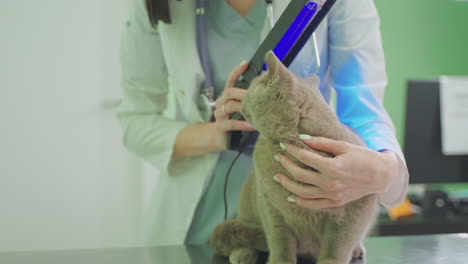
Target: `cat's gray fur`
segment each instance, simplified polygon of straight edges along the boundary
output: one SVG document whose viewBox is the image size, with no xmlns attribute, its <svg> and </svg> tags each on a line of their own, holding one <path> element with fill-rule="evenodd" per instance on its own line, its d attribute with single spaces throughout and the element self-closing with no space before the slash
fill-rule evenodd
<svg viewBox="0 0 468 264">
<path fill-rule="evenodd" d="M 255 264 L 260 250 L 269 252 L 269 264 L 295 264 L 298 256 L 317 260 L 319 264 L 348 264 L 352 257 L 361 257 L 365 254 L 362 242 L 375 220 L 378 204 L 376 195 L 369 195 L 341 207 L 318 210 L 307 209 L 286 201 L 291 193 L 272 179 L 273 175 L 281 172 L 296 181 L 281 165 L 273 159 L 274 154 L 281 153 L 288 155 L 279 146 L 279 142 L 287 142 L 312 150 L 299 139 L 299 134 L 326 137 L 359 145 L 363 145 L 362 139 L 341 123 L 320 94 L 318 77 L 314 75 L 304 79 L 295 76 L 279 61 L 273 53 L 269 52 L 266 57 L 269 69 L 253 81 L 242 103 L 242 114 L 260 133 L 254 152 L 255 171 L 248 177 L 243 187 L 237 216 L 224 222 L 215 229 L 211 238 L 211 243 L 216 253 L 228 257 L 233 264 Z M 330 154 L 316 151 L 325 156 Z"/>
</svg>

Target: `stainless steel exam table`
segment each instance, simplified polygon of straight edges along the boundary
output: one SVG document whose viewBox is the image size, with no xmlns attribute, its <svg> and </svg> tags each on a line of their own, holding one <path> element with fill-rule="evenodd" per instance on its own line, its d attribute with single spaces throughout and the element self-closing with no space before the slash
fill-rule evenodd
<svg viewBox="0 0 468 264">
<path fill-rule="evenodd" d="M 108 249 L 91 249 L 54 251 L 18 252 L 0 252 L 0 264 L 91 264 L 95 263 L 104 264 L 208 264 L 225 264 L 230 263 L 224 258 L 214 257 L 209 246 L 173 246 L 169 247 L 116 248 Z M 367 263 L 374 264 L 385 264 L 389 263 L 396 264 L 468 264 L 468 234 L 448 234 L 446 235 L 404 236 L 386 237 L 371 237 L 366 240 L 367 256 Z M 263 259 L 261 263 L 265 263 Z"/>
</svg>

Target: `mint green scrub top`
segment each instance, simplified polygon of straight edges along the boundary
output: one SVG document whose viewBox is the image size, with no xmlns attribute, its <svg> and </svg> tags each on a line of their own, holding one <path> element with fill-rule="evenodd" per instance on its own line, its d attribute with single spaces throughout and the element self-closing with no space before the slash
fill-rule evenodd
<svg viewBox="0 0 468 264">
<path fill-rule="evenodd" d="M 215 90 L 217 96 L 222 94 L 228 74 L 244 60 L 249 60 L 255 52 L 260 43 L 260 36 L 266 14 L 266 3 L 262 0 L 258 0 L 249 12 L 246 17 L 242 17 L 224 0 L 209 0 L 208 7 L 205 12 L 207 19 L 208 50 L 212 68 Z M 221 153 L 213 174 L 204 194 L 198 204 L 186 238 L 186 244 L 205 244 L 209 242 L 209 237 L 216 226 L 224 221 L 224 202 L 223 197 L 224 183 L 228 169 L 238 152 L 227 151 Z M 242 154 L 231 169 L 227 190 L 228 218 L 235 216 L 241 188 L 245 179 L 253 171 L 253 164 L 251 156 Z"/>
</svg>

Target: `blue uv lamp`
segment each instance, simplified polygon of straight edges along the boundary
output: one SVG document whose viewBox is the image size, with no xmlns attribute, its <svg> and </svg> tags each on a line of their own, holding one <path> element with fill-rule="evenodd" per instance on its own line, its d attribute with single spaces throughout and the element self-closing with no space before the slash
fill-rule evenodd
<svg viewBox="0 0 468 264">
<path fill-rule="evenodd" d="M 296 18 L 292 23 L 288 29 L 279 42 L 273 50 L 276 56 L 282 61 L 285 59 L 289 52 L 292 48 L 301 35 L 318 12 L 319 8 L 319 4 L 313 1 L 310 1 L 304 6 Z"/>
<path fill-rule="evenodd" d="M 247 89 L 253 79 L 259 75 L 264 69 L 264 60 L 265 54 L 271 49 L 287 68 L 288 67 L 308 40 L 312 35 L 331 8 L 335 4 L 336 0 L 292 0 L 255 53 L 249 62 L 249 66 L 242 76 L 240 81 L 236 83 L 237 87 Z"/>
<path fill-rule="evenodd" d="M 278 58 L 288 68 L 292 62 L 336 2 L 336 0 L 292 0 L 255 53 L 250 61 L 247 69 L 236 83 L 236 87 L 247 89 L 253 79 L 261 74 L 266 68 L 264 60 L 265 55 L 268 51 L 272 50 Z M 229 149 L 247 152 L 251 152 L 258 136 L 258 132 L 250 132 L 230 131 Z M 232 119 L 245 120 L 239 113 L 231 116 Z"/>
</svg>

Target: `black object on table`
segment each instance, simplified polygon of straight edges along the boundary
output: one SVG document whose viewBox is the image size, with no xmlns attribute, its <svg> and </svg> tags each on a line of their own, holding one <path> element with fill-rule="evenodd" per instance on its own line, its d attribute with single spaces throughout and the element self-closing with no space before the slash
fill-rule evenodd
<svg viewBox="0 0 468 264">
<path fill-rule="evenodd" d="M 420 207 L 422 212 L 417 215 L 403 217 L 397 220 L 392 220 L 386 215 L 380 215 L 376 229 L 378 235 L 383 236 L 414 235 L 436 234 L 459 233 L 468 233 L 468 198 L 450 198 L 448 194 L 440 190 L 427 190 L 422 198 L 410 196 L 411 203 Z"/>
<path fill-rule="evenodd" d="M 380 236 L 415 235 L 430 234 L 436 234 L 459 233 L 463 232 L 468 234 L 468 216 L 451 216 L 429 217 L 423 215 L 419 215 L 396 220 L 392 220 L 387 217 L 389 216 L 383 216 L 379 217 L 377 228 L 377 234 Z"/>
</svg>

